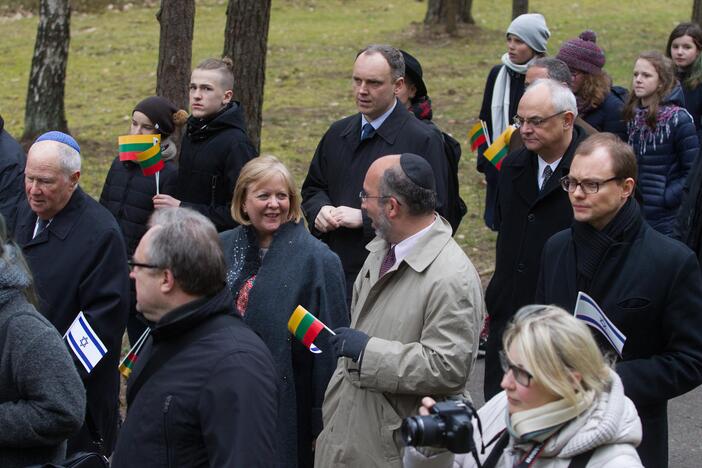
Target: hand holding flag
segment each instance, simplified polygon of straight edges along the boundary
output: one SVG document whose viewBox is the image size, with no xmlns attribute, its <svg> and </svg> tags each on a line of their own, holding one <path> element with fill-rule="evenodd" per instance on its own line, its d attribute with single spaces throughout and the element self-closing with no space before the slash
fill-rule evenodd
<svg viewBox="0 0 702 468">
<path fill-rule="evenodd" d="M 69 347 L 84 367 L 89 374 L 102 358 L 109 352 L 88 322 L 82 311 L 80 311 L 67 331 L 63 338 L 68 342 Z"/>
<path fill-rule="evenodd" d="M 292 314 L 288 322 L 288 330 L 313 353 L 318 354 L 323 353 L 320 349 L 314 345 L 314 341 L 322 330 L 325 329 L 335 336 L 335 333 L 302 306 L 298 305 Z"/>
</svg>

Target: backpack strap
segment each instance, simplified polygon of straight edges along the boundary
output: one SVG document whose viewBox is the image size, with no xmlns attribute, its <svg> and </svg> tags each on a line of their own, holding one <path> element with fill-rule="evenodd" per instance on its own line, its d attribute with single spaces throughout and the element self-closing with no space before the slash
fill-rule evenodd
<svg viewBox="0 0 702 468">
<path fill-rule="evenodd" d="M 494 468 L 499 460 L 508 444 L 510 435 L 508 431 L 504 430 L 503 432 L 495 444 L 495 445 L 482 465 L 482 468 Z"/>
</svg>

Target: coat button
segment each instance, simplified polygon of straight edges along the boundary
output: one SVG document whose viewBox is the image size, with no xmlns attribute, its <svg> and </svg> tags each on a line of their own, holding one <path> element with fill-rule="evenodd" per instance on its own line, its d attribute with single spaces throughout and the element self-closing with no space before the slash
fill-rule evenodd
<svg viewBox="0 0 702 468">
<path fill-rule="evenodd" d="M 521 273 L 525 271 L 525 267 L 526 268 L 524 263 L 519 263 L 516 268 L 517 272 Z"/>
<path fill-rule="evenodd" d="M 528 222 L 532 223 L 533 222 L 535 221 L 535 215 L 533 213 L 529 213 L 527 217 Z"/>
</svg>

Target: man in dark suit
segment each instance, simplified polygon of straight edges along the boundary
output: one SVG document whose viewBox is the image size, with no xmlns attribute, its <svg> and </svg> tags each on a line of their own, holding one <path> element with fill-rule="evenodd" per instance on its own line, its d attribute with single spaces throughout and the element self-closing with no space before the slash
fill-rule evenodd
<svg viewBox="0 0 702 468">
<path fill-rule="evenodd" d="M 639 206 L 633 196 L 637 173 L 636 160 L 632 148 L 610 133 L 602 133 L 590 137 L 579 146 L 570 168 L 570 174 L 562 179 L 562 187 L 568 192 L 575 220 L 571 228 L 554 235 L 544 247 L 536 302 L 559 305 L 573 311 L 579 291 L 583 291 L 595 300 L 614 325 L 626 336 L 621 358 L 616 365 L 627 395 L 635 404 L 642 422 L 643 438 L 638 450 L 644 466 L 667 467 L 668 461 L 667 401 L 702 384 L 702 276 L 694 253 L 682 244 L 655 231 L 643 220 Z M 596 333 L 603 348 L 611 352 L 612 348 Z"/>
<path fill-rule="evenodd" d="M 106 353 L 90 371 L 73 356 L 87 393 L 86 421 L 78 435 L 68 440 L 68 454 L 78 451 L 100 451 L 107 456 L 111 453 L 118 425 L 119 391 L 118 361 L 128 313 L 128 273 L 126 249 L 120 229 L 110 212 L 84 193 L 78 185 L 81 165 L 80 148 L 72 137 L 60 132 L 48 132 L 38 138 L 29 150 L 25 172 L 25 199 L 18 211 L 15 234 L 31 269 L 39 301 L 37 309 L 64 335 L 80 311 L 106 349 Z"/>
<path fill-rule="evenodd" d="M 572 219 L 572 212 L 567 195 L 560 187 L 558 180 L 567 174 L 575 148 L 584 136 L 584 131 L 573 124 L 577 114 L 576 100 L 569 88 L 554 80 L 537 80 L 527 90 L 520 101 L 516 118 L 524 147 L 506 158 L 501 168 L 495 217 L 499 233 L 497 239 L 495 272 L 486 290 L 486 304 L 490 319 L 486 352 L 484 392 L 486 400 L 501 391 L 500 384 L 503 375 L 498 358 L 504 328 L 509 320 L 519 308 L 533 302 L 542 248 L 548 238 L 555 233 L 568 227 Z"/>
<path fill-rule="evenodd" d="M 415 153 L 425 158 L 431 165 L 435 175 L 438 198 L 438 210 L 441 215 L 447 206 L 447 191 L 448 169 L 441 136 L 416 118 L 396 98 L 396 94 L 402 86 L 405 67 L 402 54 L 397 49 L 384 45 L 371 45 L 362 50 L 357 56 L 353 69 L 353 87 L 358 113 L 333 123 L 318 145 L 302 188 L 302 207 L 312 233 L 325 241 L 340 258 L 345 272 L 348 296 L 351 297 L 352 285 L 368 253 L 364 247 L 376 235 L 369 219 L 361 210 L 360 193 L 365 175 L 373 162 L 380 157 L 390 154 Z"/>
</svg>

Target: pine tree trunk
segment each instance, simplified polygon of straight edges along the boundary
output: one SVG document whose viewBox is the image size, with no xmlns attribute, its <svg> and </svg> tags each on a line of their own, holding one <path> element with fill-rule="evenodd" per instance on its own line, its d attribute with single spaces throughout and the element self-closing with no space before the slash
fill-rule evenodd
<svg viewBox="0 0 702 468">
<path fill-rule="evenodd" d="M 528 13 L 528 0 L 513 0 L 512 7 L 512 20 L 523 14 Z"/>
<path fill-rule="evenodd" d="M 271 0 L 229 0 L 227 11 L 227 18 L 224 42 L 224 56 L 230 57 L 233 61 L 234 85 L 234 98 L 241 102 L 246 116 L 248 135 L 257 152 L 260 152 L 260 142 L 262 119 L 263 96 L 265 76 L 268 32 L 271 8 Z"/>
<path fill-rule="evenodd" d="M 192 57 L 192 47 L 195 11 L 195 0 L 162 0 L 157 16 L 160 26 L 159 56 L 157 74 L 156 94 L 170 100 L 181 109 L 188 109 L 189 103 L 189 87 Z"/>
<path fill-rule="evenodd" d="M 449 15 L 450 3 L 453 1 L 458 9 L 453 9 L 456 13 L 457 17 L 456 21 L 467 24 L 475 24 L 471 11 L 473 0 L 428 0 L 427 11 L 424 20 L 424 24 L 428 25 L 441 24 L 450 27 L 449 22 Z"/>
<path fill-rule="evenodd" d="M 26 103 L 24 131 L 21 140 L 26 141 L 32 140 L 41 133 L 52 130 L 68 131 L 64 102 L 66 71 L 68 56 L 70 36 L 70 8 L 68 0 L 41 0 L 39 6 L 39 22 L 30 73 Z"/>
<path fill-rule="evenodd" d="M 702 25 L 702 0 L 693 0 L 693 8 L 692 12 L 691 21 L 696 23 Z"/>
</svg>

